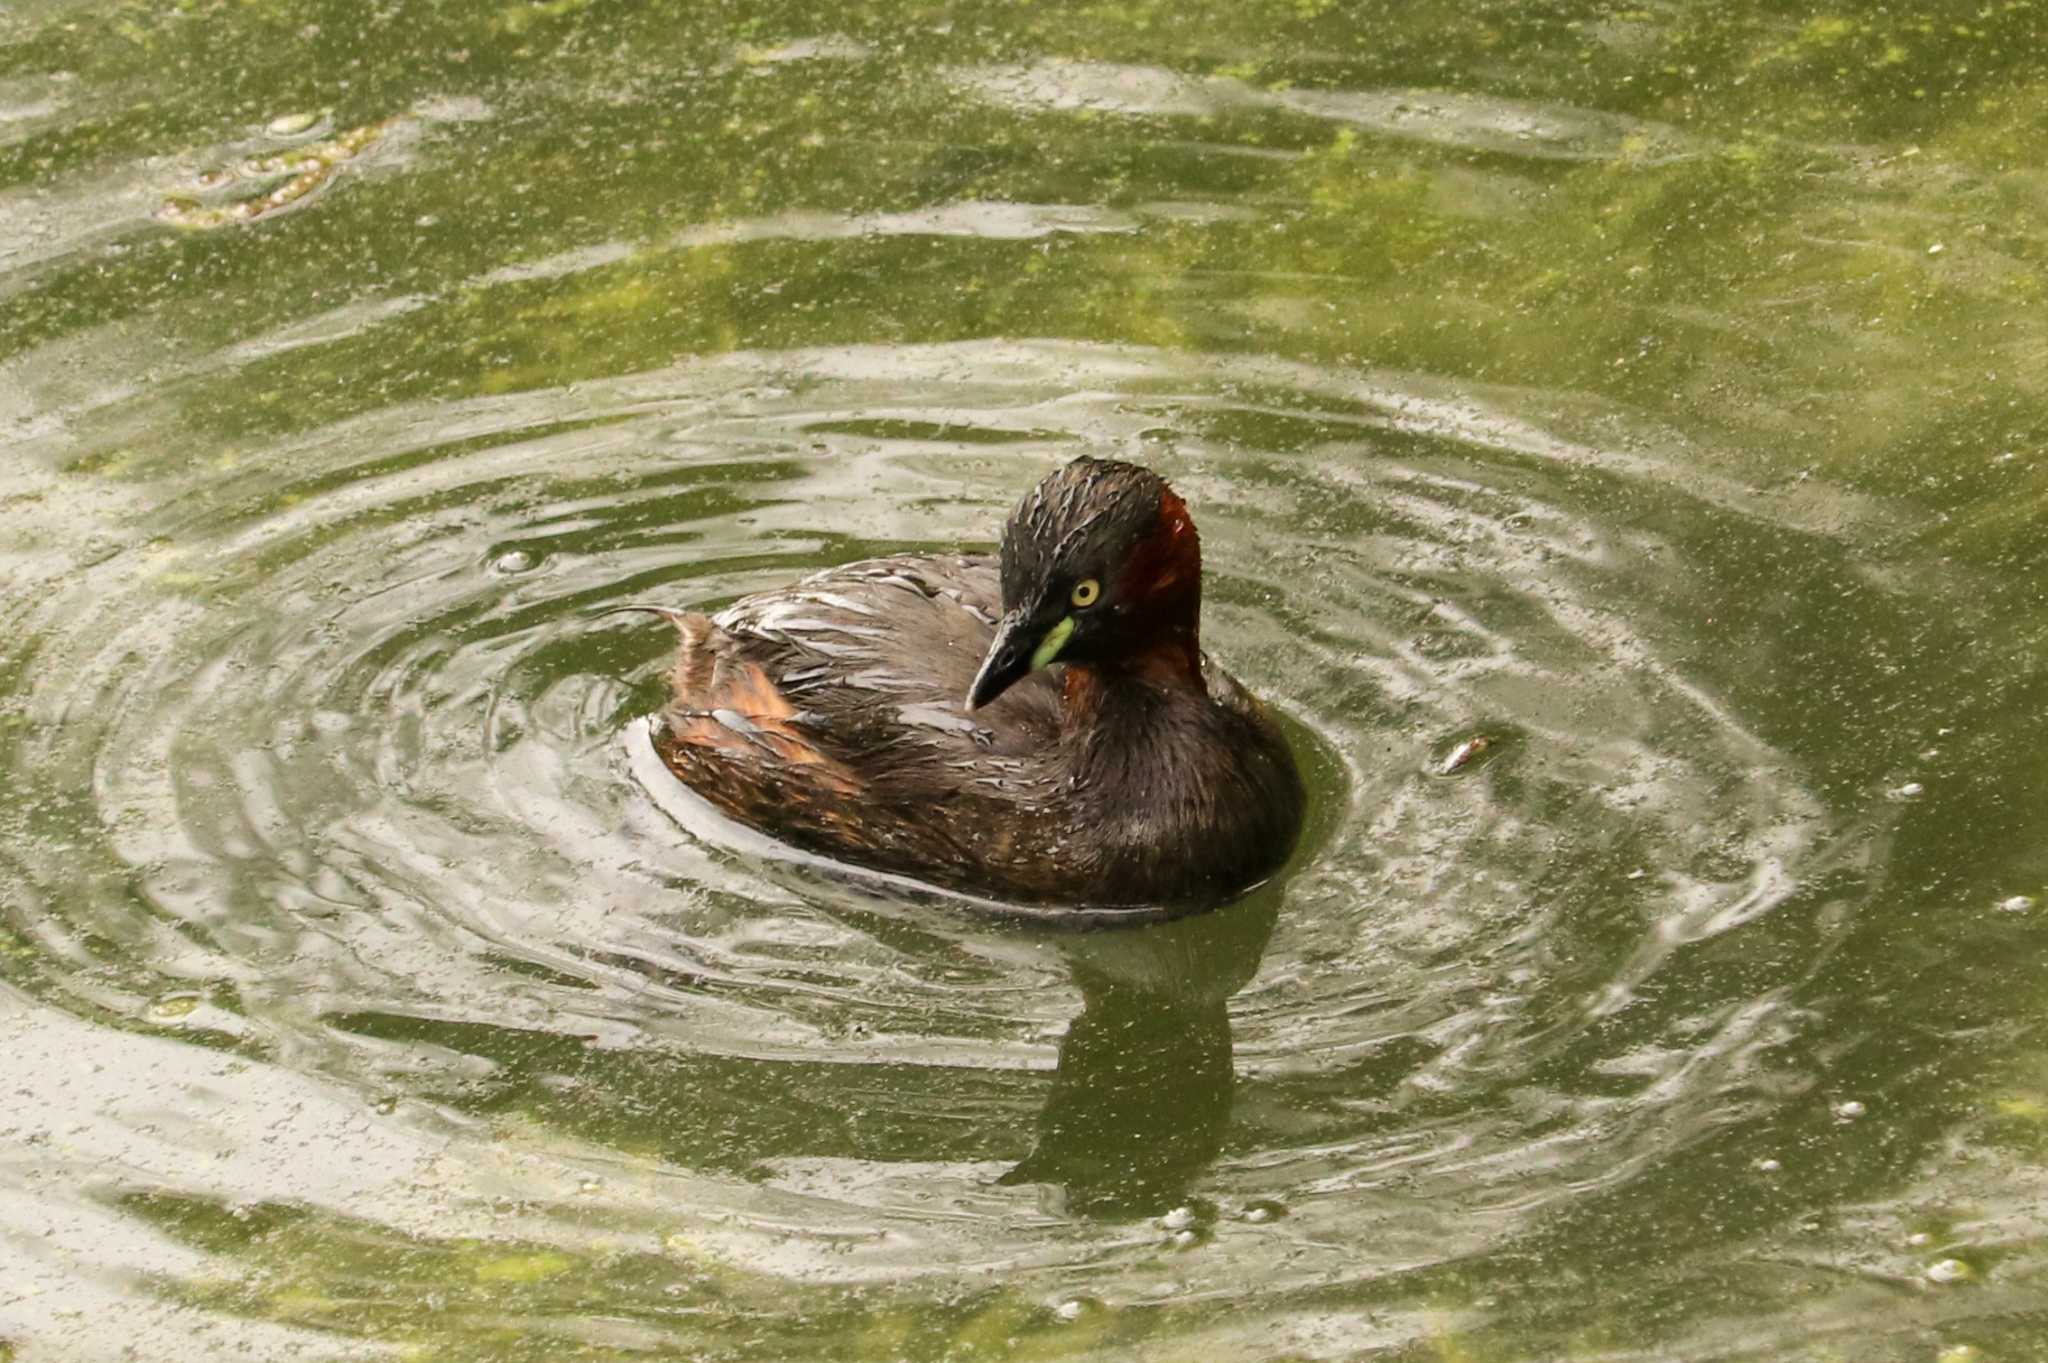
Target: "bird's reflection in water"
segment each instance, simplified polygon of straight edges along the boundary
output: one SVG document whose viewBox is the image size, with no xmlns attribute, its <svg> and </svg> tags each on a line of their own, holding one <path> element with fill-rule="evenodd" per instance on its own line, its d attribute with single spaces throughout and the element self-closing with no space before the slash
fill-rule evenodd
<svg viewBox="0 0 2048 1363">
<path fill-rule="evenodd" d="M 1227 908 L 1179 920 L 1082 934 L 1061 945 L 1084 1003 L 1062 1039 L 1052 1091 L 1037 1117 L 1034 1149 L 999 1180 L 1004 1184 L 1039 1183 L 1059 1188 L 1068 1214 L 1114 1219 L 1157 1214 L 1184 1202 L 1187 1188 L 1215 1158 L 1223 1144 L 1232 1109 L 1234 1066 L 1228 999 L 1251 979 L 1273 931 L 1281 895 L 1272 884 Z"/>
</svg>

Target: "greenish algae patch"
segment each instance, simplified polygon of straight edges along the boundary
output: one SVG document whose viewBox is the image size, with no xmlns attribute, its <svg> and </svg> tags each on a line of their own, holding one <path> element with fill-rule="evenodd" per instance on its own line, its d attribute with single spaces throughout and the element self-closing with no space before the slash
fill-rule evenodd
<svg viewBox="0 0 2048 1363">
<path fill-rule="evenodd" d="M 473 278 L 491 253 L 477 207 L 495 204 L 540 231 L 573 222 L 577 200 L 603 199 L 608 232 L 638 252 L 629 262 L 543 281 L 460 291 L 371 335 L 327 346 L 339 383 L 244 385 L 232 404 L 242 428 L 306 427 L 390 399 L 521 393 L 695 354 L 883 337 L 914 343 L 996 335 L 1052 335 L 1166 346 L 1259 349 L 1332 364 L 1383 364 L 1475 381 L 1570 389 L 1673 413 L 1734 450 L 1770 460 L 1790 437 L 1814 469 L 1911 496 L 1920 449 L 1957 420 L 1982 422 L 1989 442 L 2013 399 L 2040 402 L 2041 310 L 2014 305 L 2043 291 L 2039 244 L 2019 230 L 2042 186 L 2027 149 L 2042 123 L 2039 83 L 2004 79 L 2025 15 L 2001 9 L 1953 34 L 1844 12 L 1786 25 L 1749 14 L 1623 17 L 1627 44 L 1594 50 L 1585 102 L 1682 128 L 1697 149 L 1674 158 L 1653 153 L 1665 140 L 1640 129 L 1619 137 L 1613 157 L 1585 164 L 1497 165 L 1491 178 L 1521 210 L 1504 218 L 1467 193 L 1469 155 L 1384 139 L 1367 129 L 1245 114 L 1145 122 L 1084 109 L 1015 126 L 994 110 L 945 104 L 946 138 L 866 150 L 857 133 L 882 89 L 843 83 L 858 64 L 790 62 L 707 76 L 715 96 L 670 110 L 657 130 L 601 131 L 541 147 L 516 168 L 486 162 L 456 201 L 417 203 L 408 212 L 466 230 L 408 229 L 405 251 L 439 279 Z M 713 225 L 800 209 L 828 217 L 976 201 L 1141 203 L 1190 197 L 1190 190 L 1259 206 L 1257 222 L 1147 222 L 1137 234 L 1009 242 L 927 237 L 817 242 L 780 238 L 678 248 L 656 224 Z M 1864 80 L 1869 62 L 1801 84 L 1806 67 L 1869 44 L 1871 60 L 1925 82 L 1946 62 L 1967 60 L 1971 95 L 1874 164 L 1856 150 L 1858 109 L 1899 108 L 1889 86 L 1835 93 L 1828 83 Z M 1356 25 L 1278 5 L 1208 15 L 1244 44 L 1229 64 L 1302 89 L 1314 70 L 1286 60 L 1290 32 L 1340 36 Z M 1978 559 L 2003 537 L 2029 538 L 2048 489 L 2038 468 L 1939 523 L 1954 551 Z M 1173 40 L 1128 6 L 1016 16 L 1025 30 L 1051 25 L 1107 60 Z M 1442 12 L 1427 36 L 1398 24 L 1374 32 L 1375 62 L 1426 51 L 1473 62 L 1503 38 Z M 719 34 L 718 51 L 785 43 L 770 22 Z M 894 118 L 941 117 L 923 90 L 890 90 Z M 1717 103 L 1700 92 L 1761 64 L 1771 69 Z M 1258 159 L 1174 151 L 1199 126 L 1202 145 Z M 306 253 L 308 266 L 352 249 L 338 238 Z M 316 237 L 331 232 L 316 215 L 297 215 Z"/>
<path fill-rule="evenodd" d="M 2001 1116 L 2031 1125 L 2048 1129 L 2048 1094 L 2025 1091 L 1994 1100 L 1995 1111 Z"/>
<path fill-rule="evenodd" d="M 960 1326 L 953 1335 L 951 1349 L 968 1358 L 1007 1358 L 1031 1316 L 1030 1307 L 1015 1298 L 998 1297 Z"/>
<path fill-rule="evenodd" d="M 541 1252 L 492 1258 L 476 1265 L 474 1272 L 479 1281 L 499 1283 L 535 1283 L 570 1272 L 577 1263 L 566 1255 L 554 1252 Z"/>
<path fill-rule="evenodd" d="M 593 0 L 520 0 L 503 8 L 495 17 L 495 27 L 508 34 L 518 36 L 539 25 L 588 8 Z"/>
<path fill-rule="evenodd" d="M 1192 1363 L 1206 1354 L 1174 1344 L 1177 1332 L 1221 1318 L 1213 1309 L 1168 1307 L 1128 1313 L 1093 1305 L 1063 1313 L 1020 1293 L 1000 1290 L 971 1294 L 939 1307 L 909 1288 L 815 1286 L 709 1262 L 693 1252 L 685 1262 L 625 1245 L 601 1252 L 395 1235 L 372 1225 L 303 1209 L 217 1209 L 198 1201 L 147 1202 L 164 1227 L 209 1247 L 233 1272 L 183 1284 L 175 1294 L 190 1305 L 259 1319 L 299 1324 L 397 1348 L 406 1358 L 544 1361 L 560 1357 L 582 1311 L 662 1332 L 673 1349 L 715 1349 L 716 1356 L 753 1363 L 802 1356 L 835 1356 L 876 1363 L 962 1363 L 973 1358 L 1042 1363 L 1146 1345 L 1148 1357 Z M 582 1340 L 574 1346 L 576 1358 L 622 1361 L 639 1356 L 632 1348 Z M 438 1302 L 432 1313 L 417 1309 L 426 1295 Z"/>
</svg>

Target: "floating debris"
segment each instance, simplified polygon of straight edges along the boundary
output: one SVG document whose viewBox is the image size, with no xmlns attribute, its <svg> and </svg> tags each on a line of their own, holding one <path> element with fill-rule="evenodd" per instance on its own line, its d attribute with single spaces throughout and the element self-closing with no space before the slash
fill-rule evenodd
<svg viewBox="0 0 2048 1363">
<path fill-rule="evenodd" d="M 194 177 L 194 193 L 168 195 L 156 213 L 158 220 L 186 230 L 209 230 L 270 216 L 305 201 L 331 181 L 339 170 L 379 143 L 399 120 L 388 119 L 352 128 L 333 137 L 279 154 L 247 158 L 232 169 L 214 168 Z M 218 195 L 244 183 L 257 192 L 225 202 L 205 202 L 199 194 Z"/>
<path fill-rule="evenodd" d="M 1998 901 L 1997 907 L 2002 911 L 2014 913 L 2028 912 L 2035 907 L 2036 901 L 2033 897 L 2026 895 L 2014 895 Z"/>
<path fill-rule="evenodd" d="M 1170 1211 L 1160 1218 L 1161 1227 L 1170 1231 L 1181 1231 L 1190 1227 L 1195 1223 L 1196 1217 L 1194 1210 L 1187 1206 L 1181 1206 Z"/>
<path fill-rule="evenodd" d="M 1847 1122 L 1859 1119 L 1868 1113 L 1865 1103 L 1854 1100 L 1847 1100 L 1834 1105 L 1833 1112 L 1838 1121 Z"/>
<path fill-rule="evenodd" d="M 1763 1158 L 1756 1162 L 1756 1168 L 1760 1173 L 1773 1174 L 1781 1171 L 1783 1167 L 1781 1161 L 1775 1158 Z"/>
<path fill-rule="evenodd" d="M 1445 776 L 1454 774 L 1487 751 L 1491 744 L 1491 739 L 1484 735 L 1475 735 L 1458 744 L 1439 764 L 1437 774 Z"/>
<path fill-rule="evenodd" d="M 1915 800 L 1921 797 L 1925 791 L 1924 784 L 1915 781 L 1904 783 L 1887 791 L 1887 798 L 1897 801 L 1906 801 Z"/>
<path fill-rule="evenodd" d="M 1956 1258 L 1945 1258 L 1928 1266 L 1925 1270 L 1925 1276 L 1929 1281 L 1939 1284 L 1952 1284 L 1967 1281 L 1975 1276 L 1975 1272 L 1968 1263 Z"/>
</svg>

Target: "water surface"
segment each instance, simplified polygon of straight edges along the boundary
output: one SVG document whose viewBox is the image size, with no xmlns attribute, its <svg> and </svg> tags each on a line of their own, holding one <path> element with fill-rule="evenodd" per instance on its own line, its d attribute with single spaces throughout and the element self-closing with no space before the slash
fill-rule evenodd
<svg viewBox="0 0 2048 1363">
<path fill-rule="evenodd" d="M 244 6 L 17 5 L 0 26 L 0 734 L 10 796 L 0 818 L 0 1359 L 217 1358 L 2023 1359 L 2048 1348 L 2048 1053 L 2041 1048 L 2044 566 L 2042 19 L 2029 5 L 1783 15 L 1767 6 L 1167 5 L 386 9 L 269 1 Z M 709 606 L 871 553 L 987 546 L 1008 504 L 1058 461 L 1086 453 L 1147 461 L 1188 497 L 1205 538 L 1208 647 L 1286 717 L 1313 787 L 1314 827 L 1285 877 L 1228 911 L 1141 929 L 1057 933 L 851 883 L 693 822 L 645 751 L 671 638 L 628 602 Z"/>
</svg>

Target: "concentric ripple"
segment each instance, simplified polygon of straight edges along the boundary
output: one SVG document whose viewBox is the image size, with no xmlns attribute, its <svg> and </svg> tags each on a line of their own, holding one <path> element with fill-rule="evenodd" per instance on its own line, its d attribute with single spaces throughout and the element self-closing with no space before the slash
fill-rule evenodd
<svg viewBox="0 0 2048 1363">
<path fill-rule="evenodd" d="M 383 412 L 236 466 L 195 471 L 126 538 L 16 613 L 19 724 L 18 900 L 5 921 L 43 999 L 98 1019 L 202 1041 L 314 1083 L 380 1133 L 498 1151 L 426 1195 L 472 1209 L 520 1198 L 520 1234 L 568 1244 L 593 1217 L 629 1242 L 807 1283 L 975 1282 L 992 1268 L 1026 1298 L 1139 1304 L 1164 1295 L 1316 1318 L 1314 1292 L 1347 1282 L 1402 1310 L 1429 1300 L 1431 1267 L 1514 1253 L 1536 1227 L 1654 1186 L 1725 1131 L 1764 1132 L 1810 1084 L 1801 985 L 1867 891 L 1889 808 L 1872 793 L 1834 798 L 1744 718 L 1729 660 L 1683 657 L 1676 643 L 1741 594 L 1729 571 L 1756 548 L 1754 494 L 1637 444 L 1581 445 L 1399 377 L 1048 342 L 738 355 L 558 392 Z M 670 637 L 660 623 L 599 613 L 632 602 L 708 605 L 878 551 L 986 542 L 1010 500 L 1055 462 L 1088 451 L 1146 459 L 1197 509 L 1210 567 L 1209 646 L 1289 717 L 1310 767 L 1318 825 L 1288 878 L 1227 913 L 1141 930 L 1075 934 L 1013 929 L 841 883 L 679 823 L 634 721 L 656 707 Z M 1769 535 L 1788 581 L 1832 582 L 1838 546 L 1781 505 Z M 328 1212 L 402 1224 L 399 1206 L 313 1190 Z M 507 1148 L 576 1172 L 558 1180 L 506 1167 Z M 95 839 L 56 836 L 87 799 Z M 1615 1253 L 1644 1252 L 1618 1217 Z"/>
</svg>

